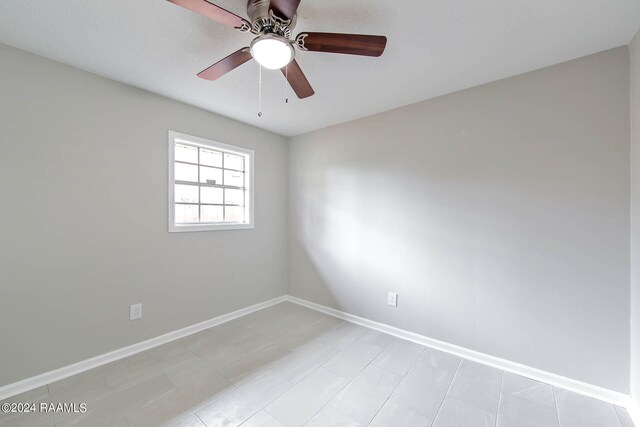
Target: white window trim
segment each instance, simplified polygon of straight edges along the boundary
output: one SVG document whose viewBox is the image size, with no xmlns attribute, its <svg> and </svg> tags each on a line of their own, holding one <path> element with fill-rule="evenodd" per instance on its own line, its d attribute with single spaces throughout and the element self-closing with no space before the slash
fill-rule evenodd
<svg viewBox="0 0 640 427">
<path fill-rule="evenodd" d="M 168 164 L 168 232 L 218 231 L 223 230 L 253 229 L 255 220 L 254 217 L 254 151 L 249 149 L 222 143 L 170 130 L 168 133 L 168 151 L 169 155 Z M 248 223 L 193 224 L 183 225 L 175 225 L 175 142 L 181 140 L 192 145 L 197 145 L 203 147 L 217 149 L 236 154 L 248 155 L 248 166 L 245 161 L 245 186 L 248 192 L 247 204 L 246 208 L 249 219 Z"/>
</svg>

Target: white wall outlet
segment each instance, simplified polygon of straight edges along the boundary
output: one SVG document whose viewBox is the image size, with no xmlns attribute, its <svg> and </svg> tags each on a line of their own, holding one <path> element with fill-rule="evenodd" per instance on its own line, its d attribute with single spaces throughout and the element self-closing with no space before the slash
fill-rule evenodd
<svg viewBox="0 0 640 427">
<path fill-rule="evenodd" d="M 390 306 L 397 307 L 397 303 L 398 295 L 397 293 L 389 292 L 388 295 L 388 305 Z"/>
<path fill-rule="evenodd" d="M 134 304 L 130 306 L 130 320 L 134 320 L 142 318 L 142 303 L 138 303 L 140 304 Z"/>
</svg>

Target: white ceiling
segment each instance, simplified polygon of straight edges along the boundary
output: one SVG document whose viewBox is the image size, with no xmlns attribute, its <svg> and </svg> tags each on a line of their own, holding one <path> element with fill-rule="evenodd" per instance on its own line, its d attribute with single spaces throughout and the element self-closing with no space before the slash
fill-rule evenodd
<svg viewBox="0 0 640 427">
<path fill-rule="evenodd" d="M 86 70 L 288 136 L 295 135 L 502 78 L 627 44 L 640 24 L 640 0 L 302 0 L 295 34 L 302 31 L 345 32 L 386 35 L 389 40 L 385 54 L 378 58 L 299 52 L 297 58 L 316 92 L 313 97 L 299 101 L 289 89 L 290 103 L 284 104 L 285 80 L 278 71 L 263 73 L 263 118 L 258 118 L 258 66 L 253 60 L 215 82 L 198 79 L 195 74 L 230 53 L 250 43 L 251 35 L 237 32 L 163 0 L 0 0 L 0 42 L 42 55 Z M 214 0 L 219 5 L 246 18 L 245 0 Z"/>
</svg>

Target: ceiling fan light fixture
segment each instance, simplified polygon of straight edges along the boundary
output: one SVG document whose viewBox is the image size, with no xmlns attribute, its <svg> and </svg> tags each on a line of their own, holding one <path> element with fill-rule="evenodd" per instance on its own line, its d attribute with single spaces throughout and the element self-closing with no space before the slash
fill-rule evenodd
<svg viewBox="0 0 640 427">
<path fill-rule="evenodd" d="M 262 67 L 273 70 L 281 69 L 290 63 L 294 58 L 294 50 L 289 40 L 283 37 L 271 34 L 267 34 L 258 37 L 253 40 L 250 46 L 250 52 L 253 57 Z"/>
</svg>

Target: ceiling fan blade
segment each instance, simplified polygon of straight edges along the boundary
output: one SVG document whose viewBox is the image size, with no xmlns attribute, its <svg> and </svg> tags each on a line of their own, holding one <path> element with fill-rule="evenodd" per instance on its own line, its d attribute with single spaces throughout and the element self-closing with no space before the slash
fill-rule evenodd
<svg viewBox="0 0 640 427">
<path fill-rule="evenodd" d="M 385 49 L 387 41 L 385 36 L 334 33 L 325 33 L 314 32 L 310 33 L 300 33 L 296 38 L 296 45 L 302 50 L 343 54 L 370 56 L 377 57 L 381 56 Z"/>
<path fill-rule="evenodd" d="M 295 15 L 301 0 L 270 0 L 270 10 L 273 10 L 276 15 L 287 19 L 291 19 Z"/>
<path fill-rule="evenodd" d="M 245 47 L 235 52 L 230 55 L 207 68 L 199 73 L 198 72 L 198 77 L 212 81 L 217 79 L 253 58 L 248 47 Z"/>
<path fill-rule="evenodd" d="M 299 65 L 295 59 L 281 70 L 294 90 L 299 99 L 303 99 L 308 97 L 314 95 L 314 91 Z"/>
<path fill-rule="evenodd" d="M 232 27 L 241 31 L 249 31 L 251 27 L 249 22 L 241 17 L 232 13 L 221 7 L 215 5 L 205 0 L 167 0 L 170 2 L 207 17 L 215 21 Z"/>
</svg>

